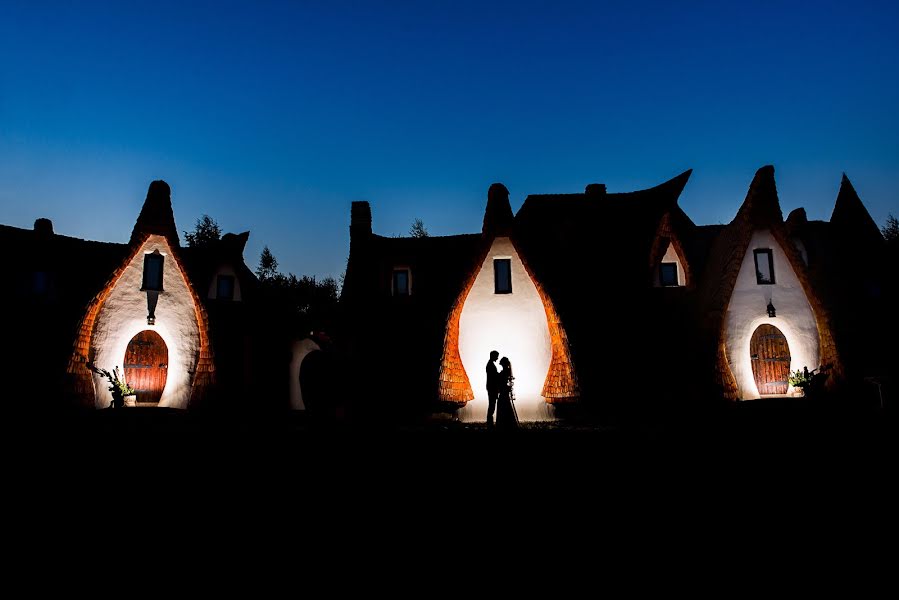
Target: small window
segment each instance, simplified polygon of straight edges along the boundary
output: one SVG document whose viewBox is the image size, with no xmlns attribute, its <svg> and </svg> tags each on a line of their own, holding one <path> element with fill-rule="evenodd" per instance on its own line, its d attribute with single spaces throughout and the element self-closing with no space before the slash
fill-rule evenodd
<svg viewBox="0 0 899 600">
<path fill-rule="evenodd" d="M 164 258 L 157 250 L 150 254 L 145 255 L 143 276 L 142 291 L 163 291 L 163 274 Z"/>
<path fill-rule="evenodd" d="M 222 300 L 234 300 L 235 281 L 235 277 L 231 275 L 218 275 L 217 280 L 217 287 L 216 298 Z"/>
<path fill-rule="evenodd" d="M 759 285 L 775 284 L 775 279 L 773 261 L 773 255 L 771 249 L 755 249 L 754 253 L 757 281 Z"/>
<path fill-rule="evenodd" d="M 46 295 L 50 290 L 50 274 L 44 271 L 38 271 L 33 273 L 33 290 L 36 295 Z"/>
<path fill-rule="evenodd" d="M 659 278 L 660 277 L 660 286 L 678 286 L 678 276 L 677 263 L 673 262 L 664 262 L 660 264 Z"/>
<path fill-rule="evenodd" d="M 394 269 L 392 280 L 392 294 L 395 296 L 410 296 L 410 273 L 409 269 Z"/>
<path fill-rule="evenodd" d="M 512 294 L 511 264 L 511 259 L 494 259 L 495 291 L 496 294 Z"/>
</svg>

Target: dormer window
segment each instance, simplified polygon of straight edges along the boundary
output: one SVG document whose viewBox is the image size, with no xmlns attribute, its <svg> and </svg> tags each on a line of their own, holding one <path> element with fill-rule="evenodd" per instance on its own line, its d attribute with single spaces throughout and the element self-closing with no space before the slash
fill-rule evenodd
<svg viewBox="0 0 899 600">
<path fill-rule="evenodd" d="M 511 258 L 494 258 L 495 294 L 512 294 L 511 262 Z"/>
<path fill-rule="evenodd" d="M 775 284 L 775 280 L 773 260 L 773 254 L 771 249 L 754 249 L 754 255 L 757 280 L 757 284 L 762 285 L 771 285 Z"/>
<path fill-rule="evenodd" d="M 651 272 L 651 286 L 656 287 L 687 287 L 688 271 L 686 261 L 678 250 L 673 239 L 661 237 L 654 246 L 654 251 L 664 246 L 664 252 L 660 258 L 654 258 L 655 266 Z"/>
<path fill-rule="evenodd" d="M 163 291 L 163 277 L 164 257 L 157 250 L 152 253 L 145 254 L 143 276 L 143 281 L 141 291 Z"/>
<path fill-rule="evenodd" d="M 50 282 L 50 275 L 45 271 L 37 271 L 33 273 L 33 278 L 32 282 L 33 292 L 37 295 L 46 295 L 50 290 L 51 283 Z"/>
<path fill-rule="evenodd" d="M 235 277 L 231 275 L 218 275 L 216 285 L 216 298 L 220 300 L 227 300 L 229 301 L 234 300 L 235 282 Z"/>
<path fill-rule="evenodd" d="M 660 285 L 664 287 L 674 287 L 678 286 L 678 272 L 677 263 L 673 262 L 663 262 L 660 264 L 659 277 Z"/>
<path fill-rule="evenodd" d="M 409 296 L 411 292 L 411 285 L 410 287 L 411 276 L 410 269 L 406 268 L 394 268 L 392 276 L 392 296 Z"/>
</svg>

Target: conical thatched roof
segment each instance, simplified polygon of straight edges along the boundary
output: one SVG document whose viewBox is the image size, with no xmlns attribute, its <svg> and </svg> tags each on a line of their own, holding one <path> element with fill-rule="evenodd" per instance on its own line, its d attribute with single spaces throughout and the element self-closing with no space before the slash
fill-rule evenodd
<svg viewBox="0 0 899 600">
<path fill-rule="evenodd" d="M 150 184 L 146 198 L 131 235 L 130 244 L 135 244 L 149 234 L 155 234 L 165 236 L 172 247 L 179 247 L 180 243 L 174 218 L 171 200 L 171 189 L 165 181 L 157 180 Z"/>
<path fill-rule="evenodd" d="M 861 244 L 866 247 L 882 244 L 883 240 L 880 230 L 860 199 L 850 180 L 844 172 L 842 176 L 840 188 L 830 220 L 831 226 L 839 231 L 839 235 L 849 235 L 853 244 Z"/>
</svg>

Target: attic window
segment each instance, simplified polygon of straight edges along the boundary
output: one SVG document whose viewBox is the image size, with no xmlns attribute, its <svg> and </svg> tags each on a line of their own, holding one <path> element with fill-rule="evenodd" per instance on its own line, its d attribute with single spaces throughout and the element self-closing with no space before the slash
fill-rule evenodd
<svg viewBox="0 0 899 600">
<path fill-rule="evenodd" d="M 49 273 L 45 271 L 37 271 L 33 273 L 33 278 L 32 282 L 33 292 L 37 295 L 45 295 L 50 291 L 51 283 L 51 279 Z"/>
<path fill-rule="evenodd" d="M 507 258 L 494 259 L 495 294 L 512 294 L 511 264 L 511 259 Z"/>
<path fill-rule="evenodd" d="M 772 249 L 754 249 L 754 255 L 757 280 L 757 284 L 762 285 L 770 285 L 775 284 L 775 280 Z"/>
<path fill-rule="evenodd" d="M 411 276 L 410 269 L 406 268 L 394 268 L 392 276 L 392 296 L 410 296 L 410 282 Z"/>
<path fill-rule="evenodd" d="M 678 277 L 677 262 L 664 262 L 660 264 L 659 277 L 660 285 L 664 287 L 674 287 L 678 286 Z"/>
<path fill-rule="evenodd" d="M 218 275 L 217 279 L 216 298 L 220 300 L 234 300 L 235 281 L 235 277 L 231 275 Z"/>
<path fill-rule="evenodd" d="M 163 276 L 164 258 L 157 249 L 152 254 L 145 254 L 143 276 L 143 281 L 141 291 L 163 291 Z"/>
</svg>

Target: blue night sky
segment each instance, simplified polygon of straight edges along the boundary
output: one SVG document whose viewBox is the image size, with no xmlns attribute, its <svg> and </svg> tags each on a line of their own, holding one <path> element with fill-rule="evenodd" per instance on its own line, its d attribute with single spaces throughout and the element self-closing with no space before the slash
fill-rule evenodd
<svg viewBox="0 0 899 600">
<path fill-rule="evenodd" d="M 899 8 L 895 2 L 744 2 L 595 2 L 207 2 L 0 2 L 0 223 L 30 228 L 36 217 L 51 217 L 57 233 L 106 241 L 126 242 L 151 180 L 162 177 L 172 185 L 176 221 L 182 232 L 207 212 L 227 231 L 252 231 L 245 258 L 255 268 L 262 245 L 268 244 L 286 273 L 340 276 L 347 260 L 350 201 L 371 200 L 376 233 L 404 234 L 415 217 L 422 218 L 433 236 L 480 231 L 488 185 L 499 180 L 510 189 L 515 210 L 529 193 L 578 192 L 589 182 L 604 182 L 612 192 L 651 187 L 689 168 L 695 169 L 680 205 L 699 224 L 728 222 L 734 215 L 758 166 L 775 164 L 783 213 L 804 205 L 811 219 L 828 219 L 845 170 L 878 224 L 899 211 Z"/>
</svg>

